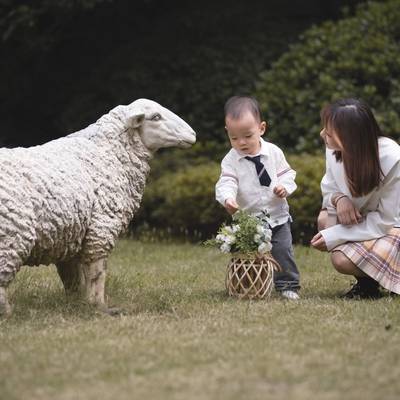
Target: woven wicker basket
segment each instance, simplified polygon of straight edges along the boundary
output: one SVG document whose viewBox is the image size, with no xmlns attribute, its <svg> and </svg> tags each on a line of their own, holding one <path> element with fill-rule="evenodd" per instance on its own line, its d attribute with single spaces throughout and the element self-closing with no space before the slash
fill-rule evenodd
<svg viewBox="0 0 400 400">
<path fill-rule="evenodd" d="M 274 271 L 280 271 L 281 267 L 269 252 L 262 255 L 256 255 L 253 257 L 242 254 L 236 254 L 231 259 L 227 267 L 226 282 L 226 287 L 229 295 L 243 299 L 264 299 L 269 297 L 272 291 L 273 285 L 273 277 Z"/>
</svg>

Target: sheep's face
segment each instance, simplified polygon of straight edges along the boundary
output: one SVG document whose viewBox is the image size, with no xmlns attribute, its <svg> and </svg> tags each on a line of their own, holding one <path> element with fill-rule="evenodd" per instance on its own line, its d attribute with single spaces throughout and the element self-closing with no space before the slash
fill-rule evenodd
<svg viewBox="0 0 400 400">
<path fill-rule="evenodd" d="M 190 126 L 177 115 L 153 101 L 146 99 L 138 99 L 129 106 L 129 112 L 132 116 L 130 122 L 131 127 L 139 129 L 142 141 L 146 148 L 153 152 L 160 148 L 173 147 L 179 147 L 186 148 L 192 146 L 196 141 L 196 134 Z"/>
</svg>

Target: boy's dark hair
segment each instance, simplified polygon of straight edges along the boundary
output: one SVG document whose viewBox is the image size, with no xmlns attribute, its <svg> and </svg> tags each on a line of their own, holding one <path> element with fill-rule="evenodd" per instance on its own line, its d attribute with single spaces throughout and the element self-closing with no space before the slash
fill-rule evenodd
<svg viewBox="0 0 400 400">
<path fill-rule="evenodd" d="M 224 109 L 225 114 L 225 118 L 228 116 L 234 119 L 238 119 L 247 111 L 251 113 L 258 122 L 262 122 L 262 115 L 259 103 L 254 97 L 248 96 L 233 96 L 228 99 L 225 104 Z"/>
</svg>

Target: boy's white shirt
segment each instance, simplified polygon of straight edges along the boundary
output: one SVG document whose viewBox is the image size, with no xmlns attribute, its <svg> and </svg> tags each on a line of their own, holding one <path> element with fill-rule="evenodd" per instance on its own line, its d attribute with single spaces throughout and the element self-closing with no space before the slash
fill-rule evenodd
<svg viewBox="0 0 400 400">
<path fill-rule="evenodd" d="M 394 141 L 385 137 L 379 137 L 379 150 L 381 167 L 384 177 L 383 181 L 380 187 L 363 197 L 353 198 L 350 192 L 346 181 L 344 167 L 342 162 L 337 162 L 332 150 L 326 149 L 326 172 L 321 182 L 321 187 L 323 198 L 322 207 L 327 209 L 329 214 L 336 214 L 336 210 L 333 206 L 331 200 L 333 194 L 338 192 L 344 194 L 350 198 L 355 206 L 359 209 L 364 218 L 359 224 L 347 225 L 338 224 L 321 231 L 328 249 L 331 250 L 342 243 L 375 239 L 386 235 L 392 227 L 400 227 L 400 146 Z"/>
<path fill-rule="evenodd" d="M 216 198 L 223 206 L 228 198 L 235 199 L 241 209 L 245 210 L 251 213 L 258 213 L 264 210 L 269 213 L 271 221 L 271 227 L 283 224 L 290 219 L 289 208 L 286 198 L 280 198 L 273 193 L 273 189 L 278 185 L 282 185 L 286 190 L 289 195 L 293 193 L 297 187 L 295 180 L 296 172 L 289 166 L 281 149 L 275 145 L 267 142 L 260 138 L 261 149 L 258 155 L 261 156 L 260 160 L 264 165 L 271 179 L 270 186 L 267 187 L 260 184 L 254 163 L 246 159 L 247 154 L 243 154 L 232 148 L 223 159 L 221 163 L 221 174 L 216 186 Z"/>
</svg>

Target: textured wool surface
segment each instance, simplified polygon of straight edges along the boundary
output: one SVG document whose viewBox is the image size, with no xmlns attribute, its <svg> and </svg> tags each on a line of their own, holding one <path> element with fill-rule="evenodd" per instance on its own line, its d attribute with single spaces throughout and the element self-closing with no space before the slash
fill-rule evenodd
<svg viewBox="0 0 400 400">
<path fill-rule="evenodd" d="M 128 127 L 127 106 L 118 106 L 85 129 L 63 138 L 30 148 L 0 149 L 0 286 L 7 286 L 22 265 L 35 265 L 62 262 L 74 259 L 81 263 L 90 263 L 106 257 L 113 247 L 120 233 L 125 230 L 139 207 L 149 169 L 149 160 L 152 154 L 143 144 L 139 130 Z"/>
</svg>

